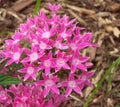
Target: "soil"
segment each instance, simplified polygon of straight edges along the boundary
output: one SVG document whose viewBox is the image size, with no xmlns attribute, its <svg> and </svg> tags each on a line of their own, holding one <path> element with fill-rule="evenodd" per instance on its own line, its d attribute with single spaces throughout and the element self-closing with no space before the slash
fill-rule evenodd
<svg viewBox="0 0 120 107">
<path fill-rule="evenodd" d="M 69 15 L 71 19 L 76 17 L 78 25 L 86 28 L 86 31 L 89 31 L 93 33 L 93 42 L 97 44 L 98 44 L 99 48 L 95 49 L 96 48 L 85 49 L 83 53 L 84 53 L 84 55 L 88 54 L 91 56 L 91 60 L 94 64 L 93 70 L 94 68 L 96 71 L 95 75 L 91 81 L 94 84 L 93 87 L 86 87 L 84 90 L 82 95 L 76 95 L 74 92 L 70 97 L 69 106 L 72 107 L 82 107 L 84 103 L 88 97 L 94 89 L 97 83 L 103 76 L 106 71 L 115 59 L 117 59 L 120 55 L 120 0 L 41 0 L 40 10 L 41 9 L 42 9 L 47 13 L 45 14 L 49 14 L 49 10 L 46 8 L 48 3 L 54 3 L 58 4 L 59 2 L 62 6 L 61 12 L 57 13 L 62 15 L 64 14 Z M 27 0 L 29 1 L 23 0 L 0 0 L 0 49 L 4 48 L 3 47 L 4 42 L 7 38 L 11 38 L 16 29 L 18 28 L 20 24 L 25 22 L 27 18 L 27 17 L 32 16 L 34 12 L 35 4 L 36 0 Z M 116 69 L 118 70 L 113 70 L 110 75 L 106 78 L 101 88 L 97 92 L 89 105 L 89 107 L 120 107 L 120 66 Z M 60 107 L 66 107 L 64 103 L 64 105 Z"/>
</svg>

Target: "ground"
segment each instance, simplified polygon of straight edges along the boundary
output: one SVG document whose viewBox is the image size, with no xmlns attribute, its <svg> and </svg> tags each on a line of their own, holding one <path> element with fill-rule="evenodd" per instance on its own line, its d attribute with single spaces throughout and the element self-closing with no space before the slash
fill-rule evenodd
<svg viewBox="0 0 120 107">
<path fill-rule="evenodd" d="M 83 53 L 84 55 L 88 54 L 91 56 L 91 60 L 94 64 L 93 70 L 94 68 L 96 71 L 95 76 L 91 80 L 94 85 L 91 87 L 85 88 L 82 95 L 80 96 L 73 93 L 70 97 L 71 101 L 70 99 L 69 105 L 72 107 L 82 107 L 89 95 L 91 94 L 99 80 L 101 80 L 106 71 L 110 66 L 114 60 L 118 58 L 120 55 L 120 13 L 119 15 L 120 7 L 120 0 L 40 0 L 42 1 L 40 7 L 42 9 L 48 14 L 49 12 L 46 7 L 47 7 L 47 3 L 59 3 L 63 6 L 62 7 L 61 11 L 57 14 L 66 14 L 70 16 L 72 20 L 72 18 L 76 18 L 77 20 L 78 25 L 86 28 L 86 31 L 89 31 L 93 33 L 93 42 L 97 44 L 99 46 L 96 50 L 95 48 L 85 49 Z M 3 47 L 4 40 L 11 37 L 13 33 L 19 26 L 19 24 L 25 22 L 27 17 L 32 16 L 34 11 L 35 3 L 36 0 L 0 0 L 0 49 L 4 48 Z M 93 98 L 89 105 L 89 107 L 120 107 L 120 66 L 115 70 L 113 69 L 110 74 L 105 80 L 104 82 Z"/>
</svg>

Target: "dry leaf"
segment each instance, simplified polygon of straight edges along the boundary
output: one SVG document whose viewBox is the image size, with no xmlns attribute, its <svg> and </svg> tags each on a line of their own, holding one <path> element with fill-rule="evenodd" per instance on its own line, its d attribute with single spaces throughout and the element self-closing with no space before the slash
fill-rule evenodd
<svg viewBox="0 0 120 107">
<path fill-rule="evenodd" d="M 114 107 L 114 100 L 109 98 L 107 100 L 107 107 Z"/>
<path fill-rule="evenodd" d="M 116 27 L 114 27 L 113 30 L 114 37 L 115 35 L 118 39 L 120 35 L 120 30 Z"/>
</svg>

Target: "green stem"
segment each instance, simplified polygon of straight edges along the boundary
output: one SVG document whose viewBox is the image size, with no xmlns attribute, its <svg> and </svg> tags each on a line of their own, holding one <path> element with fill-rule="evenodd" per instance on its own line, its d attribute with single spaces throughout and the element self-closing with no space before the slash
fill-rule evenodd
<svg viewBox="0 0 120 107">
<path fill-rule="evenodd" d="M 34 11 L 34 15 L 37 15 L 40 9 L 41 0 L 36 0 L 36 3 Z"/>
</svg>

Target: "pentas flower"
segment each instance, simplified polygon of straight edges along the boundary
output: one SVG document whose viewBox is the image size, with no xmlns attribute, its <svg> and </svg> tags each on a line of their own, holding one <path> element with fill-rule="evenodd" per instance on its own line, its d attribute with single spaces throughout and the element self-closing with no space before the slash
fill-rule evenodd
<svg viewBox="0 0 120 107">
<path fill-rule="evenodd" d="M 13 39 L 9 39 L 4 42 L 6 42 L 5 45 L 6 50 L 11 50 L 12 47 L 19 47 L 20 46 L 19 43 L 23 38 L 23 35 L 19 32 L 16 31 L 12 38 Z"/>
<path fill-rule="evenodd" d="M 14 51 L 10 51 L 6 53 L 5 54 L 6 59 L 9 58 L 10 58 L 8 62 L 7 62 L 5 66 L 7 66 L 13 63 L 14 61 L 17 65 L 20 61 L 20 58 L 22 54 L 23 50 L 23 49 L 18 48 L 14 47 L 13 50 Z"/>
<path fill-rule="evenodd" d="M 67 81 L 64 81 L 59 84 L 59 86 L 63 86 L 67 87 L 66 94 L 65 95 L 66 97 L 70 95 L 73 90 L 77 93 L 79 94 L 83 93 L 81 91 L 80 83 L 81 85 L 81 80 L 75 80 L 74 75 L 75 74 L 70 74 Z"/>
<path fill-rule="evenodd" d="M 43 80 L 38 81 L 38 85 L 43 86 L 44 86 L 44 92 L 43 93 L 45 98 L 47 96 L 51 89 L 54 93 L 59 94 L 59 90 L 56 84 L 57 81 L 58 83 L 58 79 L 59 80 L 57 76 L 52 77 L 54 76 L 47 76 L 44 74 L 42 75 L 43 79 Z"/>
<path fill-rule="evenodd" d="M 61 5 L 57 4 L 59 5 L 52 4 L 54 5 L 51 4 L 48 4 L 48 7 L 52 12 L 54 14 L 60 9 Z"/>
<path fill-rule="evenodd" d="M 18 71 L 18 72 L 23 73 L 25 73 L 24 80 L 25 82 L 28 78 L 32 77 L 33 80 L 36 80 L 36 73 L 41 69 L 37 67 L 36 67 L 32 64 L 24 63 L 24 68 L 19 70 Z"/>
<path fill-rule="evenodd" d="M 29 24 L 20 24 L 20 28 L 19 28 L 22 35 L 25 36 L 29 33 L 30 28 Z"/>
<path fill-rule="evenodd" d="M 67 63 L 68 59 L 69 60 L 66 56 L 65 53 L 61 53 L 60 50 L 57 54 L 57 57 L 55 59 L 55 65 L 56 63 L 55 68 L 56 73 L 57 72 L 62 68 L 66 69 L 70 69 L 69 65 Z"/>
<path fill-rule="evenodd" d="M 85 64 L 82 64 L 89 60 L 89 57 L 80 57 L 78 52 L 74 53 L 74 54 L 71 59 L 71 73 L 74 73 L 78 67 L 80 70 L 87 71 L 87 66 L 86 68 Z"/>
<path fill-rule="evenodd" d="M 37 21 L 32 18 L 28 18 L 27 21 L 27 23 L 30 27 L 30 31 L 32 28 L 36 28 L 37 22 Z"/>
<path fill-rule="evenodd" d="M 40 57 L 41 63 L 39 67 L 39 68 L 44 69 L 45 69 L 45 73 L 46 75 L 50 74 L 50 73 L 51 68 L 54 68 L 54 65 L 52 56 L 52 52 L 50 51 L 48 54 L 41 58 Z"/>
<path fill-rule="evenodd" d="M 14 40 L 13 44 L 19 43 L 19 41 L 21 41 L 24 37 L 22 33 L 16 31 L 15 34 L 14 34 L 12 39 Z"/>
<path fill-rule="evenodd" d="M 82 73 L 79 77 L 78 75 L 79 80 L 81 80 L 83 85 L 93 86 L 92 85 L 92 84 L 89 79 L 94 75 L 95 71 L 94 70 L 89 72 L 87 71 L 82 72 Z"/>
<path fill-rule="evenodd" d="M 61 103 L 62 102 L 68 101 L 68 97 L 67 99 L 64 95 L 60 94 L 62 95 L 59 94 L 59 95 L 52 92 L 51 91 L 52 101 L 53 102 L 51 107 L 59 107 L 59 106 Z"/>
<path fill-rule="evenodd" d="M 54 15 L 50 20 L 49 17 L 47 21 L 48 23 L 48 24 L 53 26 L 54 27 L 55 27 L 60 24 L 57 23 L 60 23 L 61 20 L 59 16 Z"/>
<path fill-rule="evenodd" d="M 24 51 L 27 56 L 28 57 L 26 57 L 21 61 L 24 63 L 28 62 L 32 63 L 36 61 L 41 57 L 42 57 L 44 53 L 38 52 L 37 46 L 36 48 L 34 45 L 34 48 L 33 46 L 31 50 L 25 48 Z"/>
<path fill-rule="evenodd" d="M 8 94 L 6 89 L 4 90 L 0 85 L 0 103 L 3 104 L 5 105 L 3 106 L 8 106 L 12 101 L 12 99 Z"/>
<path fill-rule="evenodd" d="M 73 39 L 69 38 L 68 39 L 68 45 L 70 49 L 69 48 L 69 52 L 70 50 L 76 53 L 77 51 L 78 53 L 80 49 L 79 36 L 77 36 L 75 37 L 71 38 Z"/>
<path fill-rule="evenodd" d="M 44 25 L 44 28 L 36 28 L 36 32 L 37 36 L 40 36 L 38 37 L 48 39 L 55 34 L 56 26 L 53 26 L 50 30 L 49 25 Z"/>
<path fill-rule="evenodd" d="M 63 24 L 61 24 L 60 28 L 58 30 L 58 38 L 62 38 L 64 40 L 68 39 L 67 38 L 72 36 L 73 31 L 74 31 L 76 26 L 71 27 L 73 28 L 66 29 L 66 26 Z"/>
<path fill-rule="evenodd" d="M 53 41 L 51 42 L 54 47 L 58 50 L 64 50 L 68 49 L 68 45 L 66 43 L 62 43 L 63 39 L 62 41 L 62 38 L 57 38 L 56 41 Z M 56 53 L 58 52 L 57 50 Z"/>
<path fill-rule="evenodd" d="M 61 23 L 64 22 L 65 27 L 68 27 L 75 24 L 73 23 L 77 20 L 75 19 L 70 20 L 70 18 L 66 15 L 64 15 L 61 19 Z"/>
<path fill-rule="evenodd" d="M 49 44 L 48 46 L 49 42 L 49 40 L 45 39 L 38 39 L 39 41 L 39 48 L 40 52 L 45 52 L 43 51 L 48 50 L 52 48 Z"/>
<path fill-rule="evenodd" d="M 91 46 L 97 47 L 98 46 L 92 43 L 91 42 L 92 34 L 90 33 L 85 33 L 85 34 L 81 36 L 80 41 L 80 49 L 82 49 L 86 47 Z"/>
</svg>

